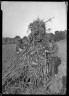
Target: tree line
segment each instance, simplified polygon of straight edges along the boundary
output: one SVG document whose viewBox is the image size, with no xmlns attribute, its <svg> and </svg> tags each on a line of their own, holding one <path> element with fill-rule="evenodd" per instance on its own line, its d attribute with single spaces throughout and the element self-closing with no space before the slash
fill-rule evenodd
<svg viewBox="0 0 69 96">
<path fill-rule="evenodd" d="M 55 34 L 51 33 L 47 33 L 48 35 L 49 41 L 53 40 L 53 41 L 57 42 L 58 41 L 63 40 L 67 38 L 67 31 L 65 30 L 63 31 L 55 31 Z"/>
<path fill-rule="evenodd" d="M 56 42 L 67 38 L 67 31 L 65 30 L 63 31 L 55 31 L 55 34 L 51 33 L 47 33 L 47 35 L 50 42 L 52 40 Z M 17 40 L 21 39 L 22 40 L 25 38 L 27 38 L 25 35 L 22 39 L 20 36 L 16 36 L 13 38 L 7 37 L 3 37 L 2 40 L 2 44 L 15 44 Z"/>
</svg>

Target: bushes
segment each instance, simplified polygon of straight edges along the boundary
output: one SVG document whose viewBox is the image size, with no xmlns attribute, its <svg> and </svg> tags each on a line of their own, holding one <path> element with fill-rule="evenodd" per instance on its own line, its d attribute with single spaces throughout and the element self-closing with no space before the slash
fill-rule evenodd
<svg viewBox="0 0 69 96">
<path fill-rule="evenodd" d="M 66 38 L 66 34 L 65 31 L 55 31 L 55 41 L 58 41 L 62 40 Z"/>
<path fill-rule="evenodd" d="M 17 42 L 15 41 L 21 39 L 21 37 L 19 36 L 15 36 L 14 38 L 6 37 L 4 38 L 3 36 L 2 40 L 2 44 L 12 44 Z"/>
<path fill-rule="evenodd" d="M 56 41 L 54 42 L 66 39 L 67 38 L 66 34 L 67 36 L 66 31 L 55 31 L 55 34 L 51 33 L 47 33 L 49 41 L 50 43 L 52 39 L 54 41 Z"/>
<path fill-rule="evenodd" d="M 2 38 L 2 44 L 11 44 L 15 43 L 15 42 L 14 38 L 9 38 L 11 37 L 8 38 L 7 36 L 6 38 Z"/>
<path fill-rule="evenodd" d="M 42 42 L 42 40 L 44 40 L 44 38 L 47 40 L 48 37 L 50 43 L 52 39 L 54 41 L 56 42 L 56 41 L 59 41 L 65 39 L 68 37 L 66 36 L 67 35 L 67 31 L 55 31 L 55 34 L 52 33 L 47 33 L 45 34 L 45 28 L 43 27 L 44 25 L 41 26 L 42 28 L 38 28 L 38 27 L 36 27 L 37 28 L 37 31 L 34 28 L 32 30 L 34 30 L 34 32 L 32 31 L 32 33 L 29 35 L 29 37 L 24 36 L 22 39 L 20 36 L 15 36 L 14 38 L 6 37 L 6 38 L 3 37 L 2 39 L 2 44 L 12 44 L 12 43 L 16 43 L 17 40 L 21 39 L 21 41 L 26 44 L 33 42 L 34 39 L 35 44 L 39 42 Z M 34 27 L 35 25 L 31 26 Z M 42 28 L 44 28 L 43 30 Z M 44 36 L 43 36 L 44 33 Z M 45 36 L 47 36 L 45 37 Z M 30 27 L 31 28 L 31 27 Z M 29 40 L 28 40 L 29 39 Z M 44 41 L 43 42 L 44 42 Z"/>
</svg>

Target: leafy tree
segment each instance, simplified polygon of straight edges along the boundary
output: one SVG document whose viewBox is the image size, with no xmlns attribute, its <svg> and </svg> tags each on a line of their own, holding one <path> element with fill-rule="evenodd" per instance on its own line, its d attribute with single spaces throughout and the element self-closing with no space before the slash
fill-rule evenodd
<svg viewBox="0 0 69 96">
<path fill-rule="evenodd" d="M 62 40 L 66 38 L 66 34 L 65 31 L 55 31 L 55 41 L 57 41 Z"/>
<path fill-rule="evenodd" d="M 15 36 L 14 38 L 15 42 L 20 39 L 22 38 L 19 36 Z"/>
<path fill-rule="evenodd" d="M 10 43 L 10 39 L 11 38 L 8 37 L 4 38 L 4 43 Z"/>
<path fill-rule="evenodd" d="M 26 43 L 27 45 L 28 41 L 28 37 L 26 36 L 24 36 L 22 40 L 22 43 Z"/>
</svg>

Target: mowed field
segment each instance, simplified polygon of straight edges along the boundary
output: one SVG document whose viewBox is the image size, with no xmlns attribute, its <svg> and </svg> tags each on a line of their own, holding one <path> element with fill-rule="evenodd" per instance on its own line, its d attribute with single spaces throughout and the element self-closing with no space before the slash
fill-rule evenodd
<svg viewBox="0 0 69 96">
<path fill-rule="evenodd" d="M 61 59 L 62 60 L 61 64 L 58 69 L 60 70 L 58 71 L 60 76 L 64 76 L 65 75 L 66 77 L 67 73 L 66 75 L 67 71 L 67 43 L 66 39 L 64 40 L 62 40 L 58 42 L 55 42 L 58 44 L 59 50 L 58 55 Z"/>
<path fill-rule="evenodd" d="M 12 65 L 13 67 L 15 63 L 14 63 L 16 59 L 16 45 L 14 44 L 6 44 L 2 45 L 2 71 L 3 69 L 2 73 L 2 77 L 8 73 L 6 72 L 10 72 L 9 71 L 12 67 Z"/>
<path fill-rule="evenodd" d="M 3 75 L 3 77 L 5 73 L 6 74 L 9 70 L 15 63 L 14 62 L 16 58 L 16 45 L 14 44 L 4 44 L 6 45 L 2 45 L 2 67 L 3 65 L 2 70 L 4 70 Z M 60 76 L 65 75 L 66 75 L 66 63 L 67 55 L 66 57 L 67 49 L 66 45 L 67 46 L 66 40 L 62 40 L 58 42 L 56 42 L 58 45 L 59 49 L 58 56 L 61 58 L 62 62 L 62 63 L 59 67 L 59 74 Z"/>
</svg>

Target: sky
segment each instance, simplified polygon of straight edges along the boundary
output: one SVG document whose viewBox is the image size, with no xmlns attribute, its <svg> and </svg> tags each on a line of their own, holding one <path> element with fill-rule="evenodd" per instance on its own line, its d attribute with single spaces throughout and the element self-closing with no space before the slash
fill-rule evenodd
<svg viewBox="0 0 69 96">
<path fill-rule="evenodd" d="M 46 29 L 51 28 L 51 31 L 50 32 L 54 33 L 54 32 L 58 30 L 58 31 L 63 30 L 61 31 L 67 30 L 67 11 L 66 7 L 65 2 L 14 2 L 2 1 L 1 5 L 1 9 L 3 13 L 3 18 L 2 22 L 3 20 L 2 31 L 3 29 L 2 36 L 5 37 L 15 37 L 17 35 L 21 37 L 21 38 L 25 36 L 29 36 L 27 35 L 31 32 L 29 31 L 27 34 L 28 26 L 31 22 L 33 22 L 34 19 L 35 21 L 38 16 L 40 19 L 44 19 L 44 21 L 48 20 L 50 18 L 54 17 L 52 21 L 53 22 L 50 22 L 46 23 L 46 28 L 48 28 Z"/>
</svg>

